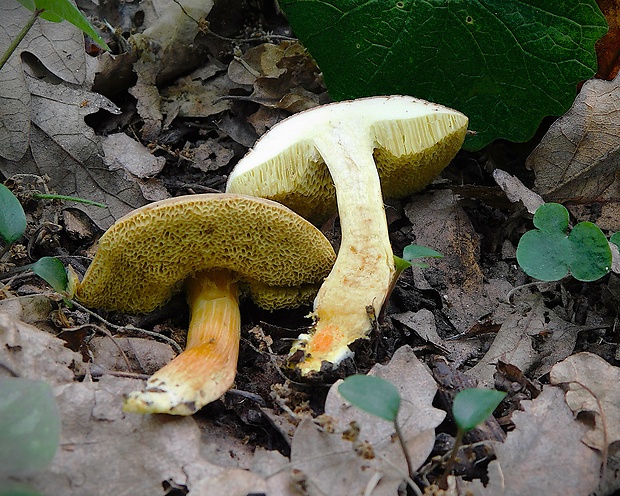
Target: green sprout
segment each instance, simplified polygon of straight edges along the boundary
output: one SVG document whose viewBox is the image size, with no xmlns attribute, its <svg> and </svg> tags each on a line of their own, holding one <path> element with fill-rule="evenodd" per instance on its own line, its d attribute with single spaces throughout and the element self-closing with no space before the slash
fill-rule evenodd
<svg viewBox="0 0 620 496">
<path fill-rule="evenodd" d="M 391 382 L 376 376 L 358 374 L 347 377 L 338 387 L 338 391 L 345 399 L 358 408 L 368 413 L 393 423 L 397 438 L 403 451 L 407 463 L 408 473 L 410 478 L 414 478 L 414 471 L 409 453 L 404 443 L 404 439 L 397 419 L 401 402 L 401 398 L 397 389 Z"/>
<path fill-rule="evenodd" d="M 455 463 L 458 451 L 462 443 L 464 435 L 475 428 L 491 416 L 493 412 L 505 397 L 507 393 L 491 389 L 475 388 L 469 388 L 459 392 L 455 397 L 452 408 L 452 413 L 457 426 L 457 434 L 451 454 L 439 483 L 440 487 L 447 488 L 447 478 L 451 471 Z"/>
<path fill-rule="evenodd" d="M 527 232 L 521 237 L 517 249 L 517 260 L 522 269 L 531 277 L 544 281 L 556 281 L 562 279 L 570 272 L 575 279 L 586 282 L 594 281 L 601 278 L 611 270 L 612 256 L 608 241 L 598 226 L 590 222 L 580 222 L 569 232 L 569 213 L 565 207 L 556 203 L 548 203 L 540 206 L 536 211 L 533 222 L 536 229 Z"/>
<path fill-rule="evenodd" d="M 390 382 L 379 377 L 368 375 L 353 375 L 343 380 L 338 389 L 339 393 L 352 405 L 368 413 L 393 423 L 397 437 L 406 459 L 410 480 L 415 476 L 411 460 L 398 421 L 398 414 L 401 403 L 401 397 L 396 387 Z M 440 479 L 440 487 L 444 487 L 453 466 L 464 435 L 486 420 L 493 412 L 506 395 L 505 392 L 490 389 L 473 388 L 463 390 L 456 395 L 452 409 L 453 416 L 457 425 L 457 434 L 454 446 L 444 472 Z"/>
<path fill-rule="evenodd" d="M 23 236 L 27 225 L 25 213 L 21 204 L 12 192 L 4 185 L 0 183 L 0 238 L 4 241 L 5 245 L 0 251 L 0 259 L 9 250 L 11 246 Z M 56 291 L 60 293 L 66 291 L 68 283 L 67 271 L 61 261 L 54 257 L 42 257 L 37 262 L 19 268 L 20 271 L 31 269 L 35 274 L 47 282 Z"/>
</svg>

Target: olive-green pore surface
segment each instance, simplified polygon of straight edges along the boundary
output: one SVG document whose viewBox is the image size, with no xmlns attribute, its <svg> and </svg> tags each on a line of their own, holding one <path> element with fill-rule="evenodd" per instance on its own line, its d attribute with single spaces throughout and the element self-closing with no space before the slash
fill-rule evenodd
<svg viewBox="0 0 620 496">
<path fill-rule="evenodd" d="M 258 297 L 258 303 L 270 309 L 285 306 L 295 306 L 294 298 L 307 299 L 314 286 L 318 287 L 330 271 L 335 259 L 334 250 L 320 231 L 286 207 L 271 201 L 242 195 L 222 194 L 204 194 L 179 197 L 158 202 L 140 208 L 120 219 L 101 237 L 96 255 L 76 292 L 77 299 L 86 306 L 137 313 L 151 311 L 164 303 L 181 288 L 183 280 L 200 270 L 215 269 L 227 269 L 235 273 L 238 280 L 250 282 L 251 292 L 268 293 Z M 269 295 L 269 287 L 277 288 L 274 295 Z"/>
</svg>

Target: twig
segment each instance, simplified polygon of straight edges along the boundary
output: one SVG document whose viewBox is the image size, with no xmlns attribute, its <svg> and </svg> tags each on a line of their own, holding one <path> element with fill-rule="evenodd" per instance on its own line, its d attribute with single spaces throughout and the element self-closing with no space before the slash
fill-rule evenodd
<svg viewBox="0 0 620 496">
<path fill-rule="evenodd" d="M 164 341 L 172 346 L 179 354 L 183 351 L 180 345 L 172 339 L 160 333 L 139 328 L 132 325 L 123 326 L 119 326 L 111 323 L 96 313 L 78 303 L 74 299 L 70 299 L 71 303 L 81 310 L 96 318 L 106 325 L 120 332 L 128 330 L 141 333 Z"/>
</svg>

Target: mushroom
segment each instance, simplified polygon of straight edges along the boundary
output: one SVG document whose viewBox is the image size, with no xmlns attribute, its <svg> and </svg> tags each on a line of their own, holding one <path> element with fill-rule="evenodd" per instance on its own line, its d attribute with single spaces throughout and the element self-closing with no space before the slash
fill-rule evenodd
<svg viewBox="0 0 620 496">
<path fill-rule="evenodd" d="M 270 200 L 231 194 L 203 194 L 168 199 L 139 208 L 117 221 L 100 239 L 96 255 L 76 291 L 76 299 L 86 306 L 137 313 L 149 312 L 165 303 L 184 286 L 191 313 L 186 349 L 149 379 L 144 390 L 129 393 L 123 409 L 128 412 L 190 415 L 221 396 L 232 386 L 235 377 L 240 337 L 239 291 L 244 288 L 259 306 L 268 309 L 293 307 L 311 302 L 320 283 L 329 272 L 335 259 L 333 248 L 317 228 L 284 206 Z"/>
<path fill-rule="evenodd" d="M 315 323 L 311 334 L 302 334 L 291 352 L 304 351 L 296 367 L 305 375 L 321 369 L 323 361 L 336 365 L 351 353 L 348 345 L 358 339 L 367 337 L 372 327 L 370 315 L 379 315 L 395 275 L 394 262 L 383 205 L 382 190 L 386 197 L 403 197 L 423 189 L 452 159 L 463 143 L 467 128 L 468 118 L 455 110 L 407 96 L 383 96 L 329 104 L 311 109 L 290 117 L 273 127 L 237 165 L 228 178 L 227 192 L 249 194 L 279 201 L 315 223 L 322 222 L 335 208 L 335 196 L 340 219 L 342 239 L 336 263 L 320 289 L 314 304 Z"/>
</svg>

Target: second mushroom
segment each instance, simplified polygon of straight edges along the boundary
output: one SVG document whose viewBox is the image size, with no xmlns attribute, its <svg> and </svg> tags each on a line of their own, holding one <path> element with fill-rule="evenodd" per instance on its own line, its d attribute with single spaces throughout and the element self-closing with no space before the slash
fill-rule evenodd
<svg viewBox="0 0 620 496">
<path fill-rule="evenodd" d="M 149 312 L 168 301 L 175 292 L 185 289 L 191 313 L 186 349 L 149 379 L 144 390 L 131 393 L 126 400 L 124 410 L 130 412 L 190 415 L 221 396 L 232 386 L 236 373 L 241 327 L 238 303 L 240 291 L 246 291 L 259 306 L 268 309 L 293 307 L 311 302 L 320 284 L 333 265 L 335 254 L 327 239 L 311 224 L 284 206 L 268 200 L 229 194 L 207 194 L 179 197 L 154 203 L 138 209 L 117 221 L 100 239 L 96 255 L 76 291 L 77 300 L 87 306 L 136 313 Z"/>
<path fill-rule="evenodd" d="M 281 202 L 315 223 L 321 223 L 337 206 L 340 219 L 342 240 L 336 263 L 317 295 L 314 314 L 316 321 L 312 333 L 302 335 L 291 353 L 302 350 L 303 356 L 297 366 L 303 375 L 319 370 L 323 363 L 336 364 L 351 354 L 348 345 L 360 338 L 366 338 L 371 329 L 370 314 L 379 315 L 395 276 L 394 262 L 383 204 L 382 190 L 386 197 L 404 197 L 422 189 L 440 173 L 460 149 L 466 135 L 468 120 L 461 112 L 407 96 L 382 96 L 335 103 L 314 108 L 292 116 L 273 127 L 237 165 L 229 177 L 226 191 L 265 197 Z"/>
</svg>

